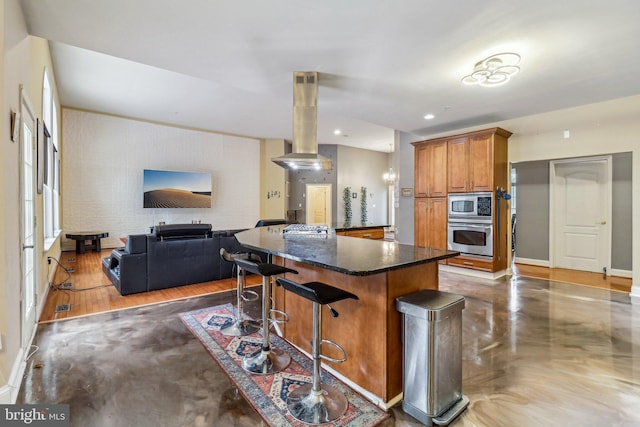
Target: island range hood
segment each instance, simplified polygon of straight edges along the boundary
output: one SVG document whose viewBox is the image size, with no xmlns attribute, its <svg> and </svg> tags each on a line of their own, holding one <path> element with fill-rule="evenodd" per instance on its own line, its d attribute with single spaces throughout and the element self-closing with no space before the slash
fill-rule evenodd
<svg viewBox="0 0 640 427">
<path fill-rule="evenodd" d="M 318 76 L 317 72 L 294 72 L 293 79 L 293 134 L 292 153 L 271 159 L 275 163 L 286 169 L 295 170 L 332 170 L 332 163 L 330 159 L 318 154 L 317 131 L 317 108 Z"/>
</svg>

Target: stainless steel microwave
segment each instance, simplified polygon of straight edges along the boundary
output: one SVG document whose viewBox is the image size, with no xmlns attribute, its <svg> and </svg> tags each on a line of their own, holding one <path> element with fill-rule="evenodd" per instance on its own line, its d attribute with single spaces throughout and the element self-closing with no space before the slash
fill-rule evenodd
<svg viewBox="0 0 640 427">
<path fill-rule="evenodd" d="M 493 194 L 490 192 L 483 192 L 479 193 L 470 193 L 448 194 L 448 218 L 449 222 L 471 222 L 492 223 L 493 215 Z"/>
</svg>

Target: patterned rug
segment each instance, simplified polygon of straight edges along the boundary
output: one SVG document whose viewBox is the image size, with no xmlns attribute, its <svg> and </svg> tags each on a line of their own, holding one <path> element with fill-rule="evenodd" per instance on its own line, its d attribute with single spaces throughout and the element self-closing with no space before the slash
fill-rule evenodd
<svg viewBox="0 0 640 427">
<path fill-rule="evenodd" d="M 252 375 L 242 369 L 241 361 L 244 354 L 251 354 L 260 348 L 262 340 L 258 333 L 242 337 L 228 337 L 219 332 L 221 328 L 233 322 L 233 308 L 231 304 L 227 304 L 179 314 L 182 321 L 201 342 L 230 378 L 247 400 L 270 426 L 304 426 L 308 425 L 295 419 L 287 412 L 286 397 L 289 391 L 301 385 L 311 382 L 312 361 L 280 337 L 272 333 L 270 340 L 272 346 L 287 352 L 291 356 L 292 362 L 284 371 L 271 375 Z M 386 413 L 328 373 L 322 371 L 322 382 L 335 386 L 344 392 L 349 402 L 347 412 L 340 418 L 323 426 L 342 426 L 355 427 L 376 426 L 391 415 Z"/>
</svg>

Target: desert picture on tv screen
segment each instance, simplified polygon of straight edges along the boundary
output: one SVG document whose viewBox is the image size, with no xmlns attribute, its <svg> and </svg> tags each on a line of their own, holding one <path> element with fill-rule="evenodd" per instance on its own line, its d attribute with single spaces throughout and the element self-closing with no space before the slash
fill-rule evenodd
<svg viewBox="0 0 640 427">
<path fill-rule="evenodd" d="M 143 187 L 144 195 L 143 208 L 211 208 L 211 173 L 205 173 L 155 170 L 144 170 Z"/>
</svg>

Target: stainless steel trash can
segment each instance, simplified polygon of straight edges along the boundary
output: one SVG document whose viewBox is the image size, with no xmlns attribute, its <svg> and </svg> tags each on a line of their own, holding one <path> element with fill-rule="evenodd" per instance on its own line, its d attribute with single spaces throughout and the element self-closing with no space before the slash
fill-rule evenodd
<svg viewBox="0 0 640 427">
<path fill-rule="evenodd" d="M 396 299 L 396 309 L 403 314 L 403 410 L 428 426 L 436 425 L 446 425 L 465 409 L 470 401 L 461 393 L 462 373 L 462 311 L 465 304 L 464 297 L 457 295 L 434 290 L 422 290 Z"/>
</svg>

